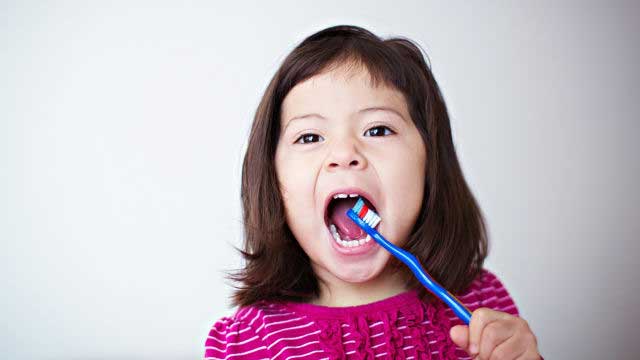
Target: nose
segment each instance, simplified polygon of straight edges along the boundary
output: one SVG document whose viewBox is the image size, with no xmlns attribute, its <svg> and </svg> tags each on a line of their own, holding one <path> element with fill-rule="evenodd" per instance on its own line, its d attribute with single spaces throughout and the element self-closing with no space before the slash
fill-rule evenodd
<svg viewBox="0 0 640 360">
<path fill-rule="evenodd" d="M 364 169 L 366 167 L 367 163 L 366 159 L 359 150 L 355 140 L 349 137 L 343 137 L 335 142 L 332 146 L 326 163 L 327 170 L 331 171 L 335 171 L 341 168 L 345 169 L 356 170 Z"/>
</svg>

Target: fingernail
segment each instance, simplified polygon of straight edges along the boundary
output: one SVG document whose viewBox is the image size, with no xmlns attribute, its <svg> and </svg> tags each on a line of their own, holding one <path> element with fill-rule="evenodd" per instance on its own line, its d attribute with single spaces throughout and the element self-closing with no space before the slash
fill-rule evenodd
<svg viewBox="0 0 640 360">
<path fill-rule="evenodd" d="M 475 344 L 471 344 L 470 349 L 471 355 L 476 355 L 478 351 L 477 345 Z"/>
</svg>

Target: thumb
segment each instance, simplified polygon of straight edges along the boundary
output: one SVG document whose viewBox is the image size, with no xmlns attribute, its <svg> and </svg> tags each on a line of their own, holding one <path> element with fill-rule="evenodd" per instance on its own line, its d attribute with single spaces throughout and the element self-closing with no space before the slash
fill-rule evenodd
<svg viewBox="0 0 640 360">
<path fill-rule="evenodd" d="M 469 327 L 466 325 L 455 325 L 450 330 L 450 336 L 453 342 L 459 347 L 467 351 L 469 339 Z"/>
</svg>

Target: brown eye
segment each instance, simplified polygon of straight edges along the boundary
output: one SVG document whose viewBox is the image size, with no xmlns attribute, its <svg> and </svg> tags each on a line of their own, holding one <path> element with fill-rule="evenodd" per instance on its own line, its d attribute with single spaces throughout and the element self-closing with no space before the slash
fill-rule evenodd
<svg viewBox="0 0 640 360">
<path fill-rule="evenodd" d="M 365 132 L 365 134 L 369 133 L 372 136 L 377 136 L 375 137 L 387 135 L 387 132 L 383 130 L 385 129 L 388 130 L 389 134 L 392 134 L 393 132 L 391 129 L 386 126 L 377 126 L 370 129 Z M 383 134 L 385 135 L 380 135 Z"/>
<path fill-rule="evenodd" d="M 312 142 L 314 142 L 315 141 L 311 141 L 316 138 L 320 138 L 322 137 L 316 134 L 315 134 L 307 133 L 309 134 L 304 134 L 300 137 L 298 139 L 295 143 L 299 143 L 304 144 Z M 299 141 L 302 140 L 302 142 Z"/>
</svg>

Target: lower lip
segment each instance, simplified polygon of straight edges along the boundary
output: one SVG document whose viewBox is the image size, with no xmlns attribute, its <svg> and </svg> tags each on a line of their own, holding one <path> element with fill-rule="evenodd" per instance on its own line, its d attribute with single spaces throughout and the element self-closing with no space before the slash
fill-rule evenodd
<svg viewBox="0 0 640 360">
<path fill-rule="evenodd" d="M 334 250 L 342 255 L 346 255 L 351 256 L 356 255 L 360 255 L 368 253 L 379 247 L 373 238 L 370 239 L 370 241 L 366 242 L 362 245 L 360 245 L 353 247 L 344 247 L 338 244 L 328 228 L 325 226 L 326 231 L 328 239 L 331 245 Z"/>
</svg>

